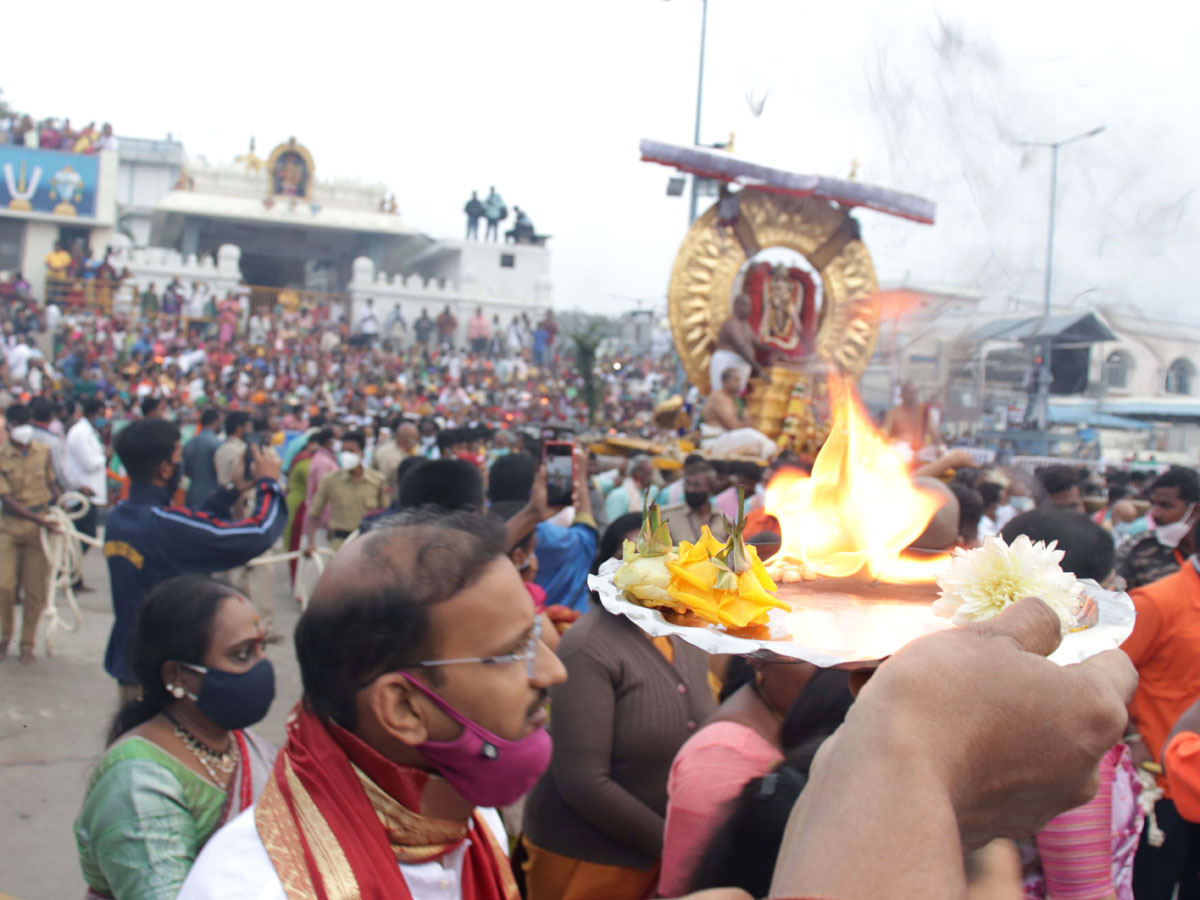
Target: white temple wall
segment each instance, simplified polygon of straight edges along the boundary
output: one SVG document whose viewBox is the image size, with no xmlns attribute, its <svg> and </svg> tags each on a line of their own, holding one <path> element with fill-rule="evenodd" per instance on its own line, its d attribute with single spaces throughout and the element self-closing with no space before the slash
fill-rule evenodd
<svg viewBox="0 0 1200 900">
<path fill-rule="evenodd" d="M 103 151 L 97 154 L 98 164 L 98 177 L 96 195 L 96 217 L 90 225 L 112 227 L 116 224 L 117 188 L 119 162 L 118 153 L 111 151 Z"/>
<path fill-rule="evenodd" d="M 160 296 L 172 279 L 176 278 L 190 289 L 193 282 L 205 282 L 220 298 L 237 287 L 242 277 L 240 266 L 241 249 L 231 244 L 221 245 L 215 259 L 211 256 L 183 255 L 174 250 L 163 248 L 132 248 L 129 239 L 120 233 L 112 236 L 113 264 L 118 270 L 125 268 L 131 273 L 114 299 L 114 305 L 118 310 L 127 311 L 134 307 L 137 296 L 152 284 Z"/>
<path fill-rule="evenodd" d="M 412 263 L 411 269 L 424 278 L 442 280 L 458 284 L 466 295 L 491 298 L 516 304 L 522 308 L 539 307 L 543 310 L 552 307 L 552 283 L 550 277 L 550 252 L 547 247 L 524 244 L 520 245 L 452 239 L 442 239 Z"/>
<path fill-rule="evenodd" d="M 470 284 L 465 288 L 450 280 L 443 282 L 435 278 L 426 278 L 416 274 L 388 276 L 384 273 L 377 273 L 373 262 L 368 257 L 360 257 L 354 261 L 352 279 L 348 288 L 351 297 L 352 323 L 356 326 L 366 306 L 366 299 L 371 298 L 382 330 L 387 324 L 394 308 L 399 307 L 409 327 L 410 339 L 414 324 L 424 308 L 434 320 L 448 306 L 458 321 L 457 346 L 465 345 L 468 321 L 481 306 L 491 325 L 493 316 L 499 315 L 501 327 L 506 328 L 514 315 L 527 314 L 534 324 L 542 318 L 547 308 L 546 304 L 487 294 L 478 284 Z"/>
</svg>

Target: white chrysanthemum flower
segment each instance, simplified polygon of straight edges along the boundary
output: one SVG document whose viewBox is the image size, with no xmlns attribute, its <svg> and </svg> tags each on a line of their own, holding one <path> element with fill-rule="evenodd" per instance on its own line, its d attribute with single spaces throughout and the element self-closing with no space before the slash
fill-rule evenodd
<svg viewBox="0 0 1200 900">
<path fill-rule="evenodd" d="M 1031 542 L 1028 536 L 1020 535 L 1009 547 L 1001 537 L 988 537 L 980 548 L 969 550 L 957 549 L 949 568 L 937 581 L 941 593 L 933 605 L 934 613 L 959 625 L 994 617 L 1009 605 L 1024 597 L 1033 596 L 1042 599 L 1059 617 L 1064 635 L 1073 627 L 1080 607 L 1083 588 L 1072 573 L 1064 573 L 1060 564 L 1065 552 L 1056 549 L 1058 543 Z"/>
</svg>

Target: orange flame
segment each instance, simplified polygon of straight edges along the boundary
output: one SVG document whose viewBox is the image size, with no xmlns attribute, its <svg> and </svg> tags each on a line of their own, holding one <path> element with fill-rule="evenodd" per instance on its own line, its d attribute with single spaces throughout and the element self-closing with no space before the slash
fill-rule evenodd
<svg viewBox="0 0 1200 900">
<path fill-rule="evenodd" d="M 906 464 L 875 428 L 850 386 L 832 372 L 828 379 L 833 420 L 830 434 L 815 460 L 810 478 L 785 468 L 774 477 L 766 490 L 765 511 L 779 520 L 782 544 L 774 560 L 796 560 L 827 579 L 860 575 L 897 584 L 933 582 L 946 557 L 915 559 L 902 553 L 925 530 L 942 503 L 938 496 L 913 484 Z"/>
</svg>

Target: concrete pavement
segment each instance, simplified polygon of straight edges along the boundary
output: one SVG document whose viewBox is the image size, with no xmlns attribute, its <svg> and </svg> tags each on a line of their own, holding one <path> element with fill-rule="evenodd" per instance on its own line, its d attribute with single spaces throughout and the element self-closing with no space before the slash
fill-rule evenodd
<svg viewBox="0 0 1200 900">
<path fill-rule="evenodd" d="M 103 671 L 103 656 L 113 617 L 106 568 L 100 553 L 93 549 L 86 558 L 85 582 L 97 590 L 79 596 L 84 619 L 78 633 L 56 635 L 53 658 L 45 658 L 39 634 L 38 661 L 30 667 L 18 664 L 13 644 L 0 666 L 0 892 L 24 900 L 64 900 L 83 896 L 85 888 L 80 874 L 72 827 L 84 797 L 89 774 L 103 752 L 104 739 L 117 705 L 116 683 Z M 254 730 L 276 744 L 282 743 L 284 719 L 300 695 L 300 682 L 291 639 L 299 611 L 291 599 L 286 564 L 275 568 L 275 631 L 285 638 L 267 649 L 276 669 L 277 698 L 266 720 Z"/>
</svg>

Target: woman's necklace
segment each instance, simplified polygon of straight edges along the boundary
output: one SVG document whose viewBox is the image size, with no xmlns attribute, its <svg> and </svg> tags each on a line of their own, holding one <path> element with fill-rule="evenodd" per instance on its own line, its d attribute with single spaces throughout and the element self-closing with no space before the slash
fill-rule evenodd
<svg viewBox="0 0 1200 900">
<path fill-rule="evenodd" d="M 783 723 L 786 717 L 784 712 L 778 709 L 775 705 L 765 694 L 762 688 L 760 680 L 756 679 L 750 682 L 752 691 L 759 700 L 774 717 L 778 722 Z"/>
<path fill-rule="evenodd" d="M 162 714 L 174 725 L 174 734 L 194 756 L 208 775 L 212 783 L 224 791 L 238 761 L 237 743 L 231 740 L 229 746 L 224 752 L 217 752 L 199 740 L 165 709 Z"/>
</svg>

